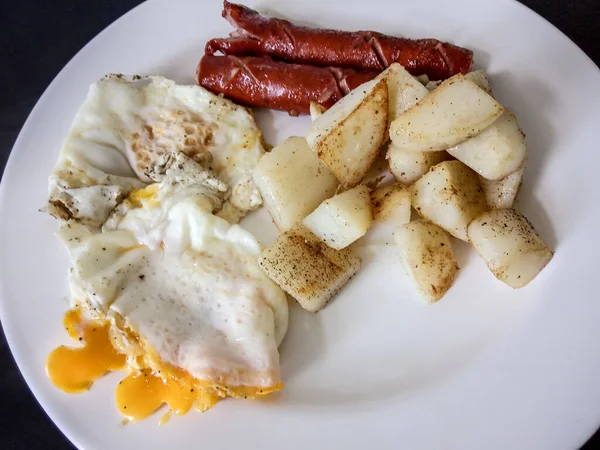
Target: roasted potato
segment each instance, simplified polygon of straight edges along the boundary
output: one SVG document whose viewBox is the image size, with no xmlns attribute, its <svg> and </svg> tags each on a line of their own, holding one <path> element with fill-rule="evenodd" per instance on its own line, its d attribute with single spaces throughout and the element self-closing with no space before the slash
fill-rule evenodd
<svg viewBox="0 0 600 450">
<path fill-rule="evenodd" d="M 428 75 L 424 74 L 414 77 L 424 86 L 427 85 L 430 81 Z"/>
<path fill-rule="evenodd" d="M 380 148 L 386 140 L 389 108 L 387 81 L 377 78 L 360 86 L 339 101 L 315 120 L 310 127 L 307 137 L 308 144 L 321 161 L 326 164 L 345 188 L 352 187 L 358 184 L 367 172 L 378 155 Z"/>
<path fill-rule="evenodd" d="M 444 161 L 435 166 L 426 174 L 413 184 L 411 188 L 411 197 L 413 206 L 421 216 L 440 226 L 454 236 L 468 242 L 467 227 L 472 220 L 480 215 L 486 210 L 487 206 L 484 193 L 476 173 L 459 161 Z"/>
<path fill-rule="evenodd" d="M 549 249 L 527 219 L 512 209 L 498 209 L 484 213 L 471 222 L 468 227 L 468 235 L 471 242 L 488 267 L 497 278 L 513 288 L 519 288 L 528 284 L 546 266 L 553 256 L 553 252 Z"/>
<path fill-rule="evenodd" d="M 325 107 L 315 102 L 310 102 L 310 106 L 309 107 L 311 119 L 313 122 L 319 117 L 326 111 Z"/>
<path fill-rule="evenodd" d="M 459 74 L 445 81 L 437 88 L 397 118 L 390 125 L 390 137 L 396 147 L 412 151 L 440 151 L 456 145 L 479 133 L 493 123 L 502 113 L 504 109 L 502 105 L 473 82 Z"/>
<path fill-rule="evenodd" d="M 405 111 L 427 95 L 429 92 L 421 82 L 410 74 L 403 66 L 397 63 L 393 63 L 383 72 L 378 77 L 386 79 L 388 87 L 389 109 L 389 119 L 390 123 Z"/>
<path fill-rule="evenodd" d="M 425 300 L 431 303 L 439 300 L 451 286 L 459 267 L 454 254 L 448 233 L 438 226 L 422 219 L 404 224 L 394 232 L 394 238 L 399 248 L 400 259 L 405 270 Z"/>
<path fill-rule="evenodd" d="M 402 225 L 410 221 L 411 211 L 411 202 L 409 190 L 400 183 L 393 183 L 376 188 L 371 194 L 371 203 L 373 210 L 373 217 L 375 221 L 382 222 L 393 221 L 398 226 Z"/>
<path fill-rule="evenodd" d="M 433 81 L 429 81 L 425 86 L 429 91 L 432 91 L 438 87 L 442 82 L 443 81 L 437 80 Z"/>
<path fill-rule="evenodd" d="M 520 187 L 522 180 L 525 166 L 523 165 L 521 168 L 501 180 L 496 181 L 488 180 L 478 175 L 488 204 L 491 208 L 496 209 L 510 208 L 513 204 Z"/>
<path fill-rule="evenodd" d="M 525 161 L 527 150 L 524 134 L 521 130 L 514 115 L 506 109 L 503 114 L 492 124 L 476 136 L 448 149 L 448 153 L 464 163 L 485 178 L 492 180 L 500 180 L 519 169 Z"/>
<path fill-rule="evenodd" d="M 410 221 L 411 215 L 411 204 L 410 191 L 400 183 L 394 183 L 381 186 L 371 192 L 371 203 L 373 210 L 373 222 L 371 227 L 367 233 L 360 241 L 361 244 L 372 245 L 387 245 L 393 242 L 393 231 L 398 227 Z"/>
<path fill-rule="evenodd" d="M 472 81 L 489 94 L 492 95 L 491 85 L 489 79 L 487 75 L 483 69 L 480 69 L 473 71 L 466 74 L 464 77 Z"/>
<path fill-rule="evenodd" d="M 489 94 L 492 95 L 491 86 L 489 79 L 487 75 L 483 69 L 479 69 L 468 73 L 464 77 L 472 81 Z M 441 83 L 441 81 L 429 81 L 425 83 L 426 88 L 430 91 L 432 91 L 438 87 Z"/>
<path fill-rule="evenodd" d="M 313 154 L 304 138 L 298 137 L 290 137 L 261 158 L 254 171 L 253 176 L 254 181 L 274 222 L 281 232 L 290 228 L 309 214 L 324 200 L 334 195 L 339 182 L 326 166 Z"/>
<path fill-rule="evenodd" d="M 315 312 L 323 308 L 331 299 L 350 279 L 360 269 L 361 260 L 350 247 L 339 251 L 328 246 L 300 224 L 292 229 L 280 235 L 276 241 L 268 248 L 263 251 L 259 263 L 264 272 L 287 293 L 296 299 L 303 308 L 311 312 Z"/>
<path fill-rule="evenodd" d="M 373 219 L 373 214 L 371 204 L 370 189 L 365 185 L 359 185 L 351 189 L 343 192 L 323 202 L 309 215 L 305 218 L 303 222 L 307 229 L 329 246 L 337 250 L 345 248 L 364 235 L 370 227 Z"/>
<path fill-rule="evenodd" d="M 405 185 L 409 185 L 413 183 L 426 173 L 428 172 L 430 168 L 439 163 L 452 158 L 445 151 L 435 152 L 418 152 L 410 151 L 399 148 L 391 141 L 386 155 L 389 165 L 390 171 L 399 182 Z"/>
</svg>

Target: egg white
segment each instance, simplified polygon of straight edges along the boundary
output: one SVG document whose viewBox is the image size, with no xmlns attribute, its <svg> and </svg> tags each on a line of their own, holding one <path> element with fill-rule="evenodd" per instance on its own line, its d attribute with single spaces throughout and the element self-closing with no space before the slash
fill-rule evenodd
<svg viewBox="0 0 600 450">
<path fill-rule="evenodd" d="M 236 224 L 247 212 L 256 208 L 263 202 L 251 176 L 252 170 L 264 152 L 261 133 L 249 111 L 198 86 L 182 86 L 164 78 L 115 75 L 109 75 L 91 85 L 87 98 L 77 113 L 64 143 L 58 160 L 49 181 L 49 194 L 48 213 L 64 219 L 74 219 L 89 226 L 98 227 L 106 220 L 110 212 L 130 191 L 154 180 L 150 176 L 154 166 L 164 154 L 180 151 L 212 168 L 228 188 L 227 200 L 221 205 L 219 215 Z"/>
<path fill-rule="evenodd" d="M 129 355 L 131 365 L 139 365 L 139 355 L 150 352 L 158 354 L 161 364 L 168 363 L 185 370 L 198 379 L 219 382 L 227 386 L 246 386 L 269 387 L 281 382 L 278 347 L 286 333 L 288 322 L 288 308 L 286 296 L 259 268 L 260 244 L 249 232 L 212 214 L 213 203 L 205 195 L 190 191 L 186 196 L 185 184 L 178 190 L 166 178 L 141 202 L 134 204 L 102 232 L 97 233 L 74 221 L 66 222 L 57 233 L 68 249 L 72 265 L 69 276 L 74 306 L 83 306 L 89 312 L 121 321 L 140 338 L 141 344 L 128 340 L 126 332 L 118 334 L 121 346 Z M 152 358 L 142 358 L 147 364 Z"/>
</svg>

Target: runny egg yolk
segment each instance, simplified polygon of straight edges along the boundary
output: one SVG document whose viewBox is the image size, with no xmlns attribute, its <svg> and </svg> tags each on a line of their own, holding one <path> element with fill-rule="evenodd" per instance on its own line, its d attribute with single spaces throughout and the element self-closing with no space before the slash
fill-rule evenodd
<svg viewBox="0 0 600 450">
<path fill-rule="evenodd" d="M 110 323 L 97 320 L 90 321 L 82 318 L 80 310 L 75 309 L 67 312 L 64 318 L 64 325 L 70 337 L 81 342 L 84 346 L 78 347 L 60 346 L 50 353 L 46 363 L 47 372 L 53 384 L 68 393 L 80 393 L 88 390 L 95 381 L 110 371 L 124 369 L 126 365 L 126 357 L 116 351 L 110 342 L 109 330 Z"/>
<path fill-rule="evenodd" d="M 160 203 L 156 197 L 159 187 L 159 183 L 154 183 L 142 188 L 134 190 L 128 195 L 127 199 L 131 204 L 132 206 L 137 208 L 142 207 L 145 202 L 147 207 L 157 207 Z"/>
<path fill-rule="evenodd" d="M 203 412 L 214 406 L 223 397 L 253 398 L 266 395 L 281 389 L 283 384 L 262 388 L 249 386 L 233 387 L 197 379 L 184 370 L 162 363 L 158 371 L 147 369 L 131 371 L 119 384 L 116 390 L 116 403 L 121 414 L 129 421 L 141 420 L 151 415 L 165 403 L 177 415 L 185 415 L 192 407 Z M 64 319 L 65 328 L 72 338 L 82 343 L 82 347 L 71 347 L 61 346 L 49 354 L 46 366 L 47 372 L 54 385 L 68 393 L 77 393 L 87 391 L 95 381 L 108 372 L 127 368 L 126 355 L 118 352 L 112 344 L 110 333 L 111 323 L 107 320 L 98 319 L 92 320 L 83 318 L 80 309 L 74 309 L 67 312 Z"/>
<path fill-rule="evenodd" d="M 169 375 L 164 379 L 148 369 L 131 373 L 120 382 L 116 390 L 117 407 L 123 416 L 132 421 L 143 419 L 155 412 L 163 403 L 167 404 L 176 415 L 184 415 L 193 407 L 197 410 L 204 412 L 216 404 L 222 398 L 216 394 L 206 391 L 204 386 L 188 374 L 182 372 L 181 377 Z"/>
</svg>

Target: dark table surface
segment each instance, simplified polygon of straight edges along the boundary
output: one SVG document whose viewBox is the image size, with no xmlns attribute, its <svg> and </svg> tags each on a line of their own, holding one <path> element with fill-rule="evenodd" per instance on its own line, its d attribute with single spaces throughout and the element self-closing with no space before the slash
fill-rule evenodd
<svg viewBox="0 0 600 450">
<path fill-rule="evenodd" d="M 137 0 L 111 0 L 93 1 L 71 0 L 2 0 L 0 4 L 0 165 L 3 169 L 13 144 L 27 116 L 48 84 L 75 53 L 100 31 L 123 14 L 141 2 Z M 36 450 L 68 449 L 73 447 L 54 426 L 34 399 L 18 371 L 2 333 L 0 333 L 0 448 Z M 600 0 L 523 0 L 522 2 L 554 24 L 586 52 L 596 63 L 600 65 Z M 600 431 L 582 449 L 587 450 L 600 447 Z"/>
</svg>

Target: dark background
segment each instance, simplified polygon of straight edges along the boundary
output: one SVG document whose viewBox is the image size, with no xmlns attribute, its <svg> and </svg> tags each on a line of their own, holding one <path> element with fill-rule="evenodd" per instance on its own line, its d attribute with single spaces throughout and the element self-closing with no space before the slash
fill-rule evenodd
<svg viewBox="0 0 600 450">
<path fill-rule="evenodd" d="M 109 0 L 97 1 L 75 0 L 68 1 L 52 0 L 0 0 L 0 167 L 3 169 L 13 144 L 22 125 L 41 94 L 59 71 L 85 44 L 110 23 L 141 2 L 137 0 Z M 36 450 L 71 449 L 71 445 L 53 425 L 34 399 L 16 367 L 2 333 L 0 331 L 0 448 Z M 522 2 L 554 24 L 586 52 L 596 63 L 600 65 L 600 0 L 523 0 Z M 600 447 L 600 431 L 581 449 L 590 450 Z"/>
</svg>

